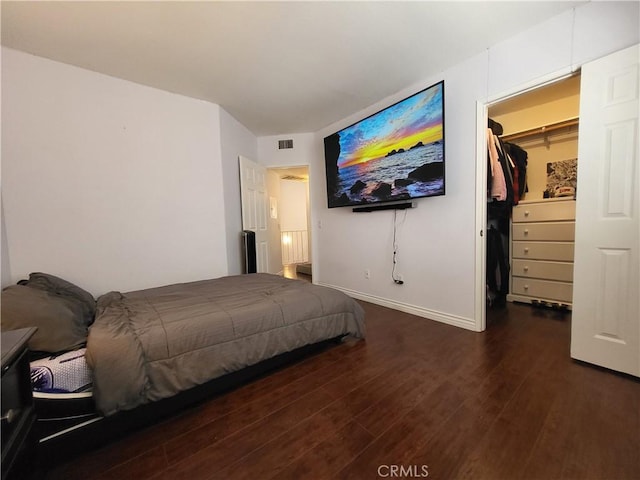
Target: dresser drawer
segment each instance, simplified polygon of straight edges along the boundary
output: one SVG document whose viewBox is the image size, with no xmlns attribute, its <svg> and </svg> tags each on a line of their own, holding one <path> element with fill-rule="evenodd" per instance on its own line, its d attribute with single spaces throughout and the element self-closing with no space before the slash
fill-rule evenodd
<svg viewBox="0 0 640 480">
<path fill-rule="evenodd" d="M 514 207 L 512 213 L 512 220 L 514 223 L 525 222 L 539 222 L 552 221 L 575 220 L 575 200 L 567 201 L 551 201 L 547 203 L 543 203 L 521 204 Z"/>
<path fill-rule="evenodd" d="M 535 299 L 548 300 L 552 300 L 565 303 L 572 303 L 572 284 L 568 283 L 519 277 L 514 276 L 512 279 L 512 294 L 529 296 Z"/>
<path fill-rule="evenodd" d="M 533 242 L 512 241 L 512 258 L 560 261 L 572 262 L 574 255 L 574 244 L 571 242 Z"/>
<path fill-rule="evenodd" d="M 575 237 L 575 222 L 553 222 L 543 223 L 517 223 L 512 225 L 512 240 L 528 240 L 537 241 L 541 240 L 548 241 L 573 241 Z"/>
<path fill-rule="evenodd" d="M 514 259 L 512 263 L 512 275 L 522 277 L 571 282 L 573 281 L 573 263 L 530 260 Z"/>
</svg>

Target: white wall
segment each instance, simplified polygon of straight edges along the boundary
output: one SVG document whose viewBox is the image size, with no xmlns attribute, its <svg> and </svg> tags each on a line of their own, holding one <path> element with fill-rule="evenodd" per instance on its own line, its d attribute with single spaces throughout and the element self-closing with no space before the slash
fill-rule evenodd
<svg viewBox="0 0 640 480">
<path fill-rule="evenodd" d="M 337 287 L 359 298 L 467 328 L 474 328 L 476 321 L 476 271 L 485 258 L 476 258 L 476 202 L 477 116 L 476 103 L 498 98 L 503 93 L 523 89 L 579 67 L 583 63 L 638 42 L 638 2 L 592 2 L 557 16 L 431 78 L 425 78 L 408 88 L 316 133 L 312 143 L 306 135 L 294 163 L 309 163 L 314 269 L 314 282 Z M 402 274 L 405 282 L 401 287 L 391 280 L 392 261 L 393 211 L 354 214 L 349 208 L 327 209 L 322 138 L 442 79 L 445 79 L 446 179 L 446 196 L 418 200 L 417 208 L 399 214 L 397 273 Z M 260 157 L 273 166 L 289 161 L 294 152 L 274 153 L 275 136 L 258 140 Z M 371 270 L 371 279 L 364 278 L 364 269 Z M 285 134 L 277 138 L 291 138 Z"/>
<path fill-rule="evenodd" d="M 8 49 L 2 50 L 2 195 L 10 271 L 8 276 L 12 283 L 34 271 L 43 271 L 62 276 L 98 295 L 112 289 L 125 291 L 170 283 L 225 275 L 228 271 L 225 207 L 220 132 L 220 108 L 216 105 L 143 86 Z"/>
<path fill-rule="evenodd" d="M 301 200 L 307 198 L 307 183 L 303 181 L 289 180 L 282 179 L 280 182 L 281 205 L 280 210 L 280 226 L 282 231 L 294 231 L 307 230 L 308 221 L 307 220 L 307 213 L 306 202 Z"/>
<path fill-rule="evenodd" d="M 254 161 L 258 162 L 257 138 L 245 127 L 223 109 L 220 108 L 220 129 L 224 198 L 224 210 L 225 222 L 224 226 L 218 226 L 226 230 L 226 234 L 228 273 L 232 275 L 242 273 L 242 260 L 241 237 L 242 227 L 241 204 L 239 162 L 238 157 L 241 155 Z M 222 250 L 216 254 L 223 254 Z"/>
<path fill-rule="evenodd" d="M 281 203 L 280 214 L 280 228 L 283 233 L 288 232 L 283 238 L 282 245 L 282 260 L 284 264 L 301 263 L 310 261 L 309 250 L 308 193 L 308 182 L 282 179 L 280 182 Z"/>
<path fill-rule="evenodd" d="M 287 134 L 272 136 L 266 136 L 258 138 L 258 153 L 260 163 L 268 167 L 302 166 L 310 164 L 315 151 L 315 135 L 312 133 L 303 133 L 301 134 Z M 284 140 L 289 139 L 293 140 L 293 149 L 278 149 L 278 140 Z M 322 175 L 324 178 L 324 171 L 323 169 Z"/>
</svg>

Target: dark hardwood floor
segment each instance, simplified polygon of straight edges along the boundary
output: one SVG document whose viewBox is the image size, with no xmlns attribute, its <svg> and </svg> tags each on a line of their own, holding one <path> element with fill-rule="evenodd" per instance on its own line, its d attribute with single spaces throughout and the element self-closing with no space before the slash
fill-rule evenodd
<svg viewBox="0 0 640 480">
<path fill-rule="evenodd" d="M 107 446 L 41 474 L 47 479 L 157 479 L 367 479 L 399 477 L 452 479 L 640 479 L 640 381 L 570 360 L 570 317 L 537 311 L 528 306 L 509 304 L 506 309 L 488 313 L 488 331 L 475 333 L 363 302 L 366 313 L 368 333 L 366 341 L 348 341 L 278 371 Z"/>
</svg>

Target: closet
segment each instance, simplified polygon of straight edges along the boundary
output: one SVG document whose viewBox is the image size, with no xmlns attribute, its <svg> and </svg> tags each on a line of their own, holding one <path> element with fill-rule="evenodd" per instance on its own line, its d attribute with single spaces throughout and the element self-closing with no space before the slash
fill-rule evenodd
<svg viewBox="0 0 640 480">
<path fill-rule="evenodd" d="M 489 163 L 487 193 L 487 304 L 489 308 L 502 307 L 505 301 L 521 302 L 570 310 L 572 302 L 573 264 L 578 143 L 580 78 L 576 75 L 490 106 L 487 140 Z M 500 187 L 496 188 L 495 182 L 502 182 L 496 174 L 503 174 L 507 193 L 498 198 Z M 492 165 L 491 135 L 500 161 Z M 495 172 L 499 165 L 503 171 Z"/>
</svg>

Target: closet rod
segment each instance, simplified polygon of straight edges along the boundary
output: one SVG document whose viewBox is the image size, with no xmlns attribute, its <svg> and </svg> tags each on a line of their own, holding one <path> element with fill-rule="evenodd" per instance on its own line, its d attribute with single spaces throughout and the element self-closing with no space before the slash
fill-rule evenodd
<svg viewBox="0 0 640 480">
<path fill-rule="evenodd" d="M 504 135 L 501 137 L 503 141 L 509 141 L 529 136 L 547 133 L 547 132 L 567 127 L 574 126 L 579 124 L 579 119 L 580 118 L 576 117 L 571 119 L 531 129 L 513 133 L 512 134 Z"/>
</svg>

